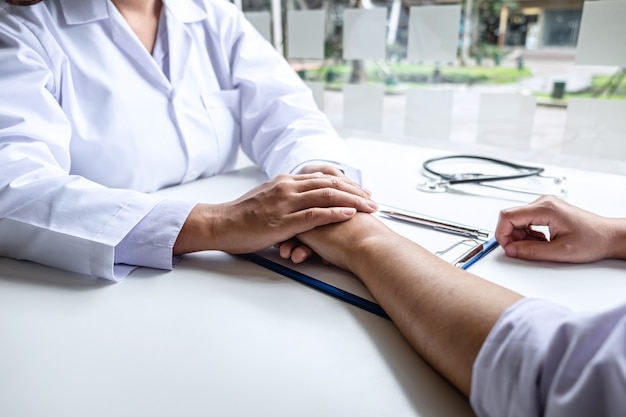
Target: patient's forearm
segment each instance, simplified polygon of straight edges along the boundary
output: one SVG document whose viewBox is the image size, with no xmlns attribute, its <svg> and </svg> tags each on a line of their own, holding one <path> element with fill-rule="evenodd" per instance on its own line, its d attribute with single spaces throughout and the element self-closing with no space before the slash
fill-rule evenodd
<svg viewBox="0 0 626 417">
<path fill-rule="evenodd" d="M 463 271 L 434 256 L 411 242 L 399 240 L 395 243 L 386 238 L 383 243 L 366 248 L 361 255 L 362 262 L 355 263 L 354 272 L 363 280 L 377 300 L 417 351 L 435 368 L 468 396 L 470 388 L 472 366 L 480 348 L 490 330 L 505 309 L 519 299 L 519 295 Z"/>
<path fill-rule="evenodd" d="M 354 219 L 339 225 L 328 226 L 310 235 L 303 236 L 303 240 L 324 258 L 350 270 L 362 279 L 373 295 L 418 353 L 465 394 L 469 394 L 473 363 L 489 331 L 503 312 L 522 296 L 470 274 L 440 259 L 414 243 L 394 233 L 376 219 L 368 215 L 359 215 Z"/>
</svg>

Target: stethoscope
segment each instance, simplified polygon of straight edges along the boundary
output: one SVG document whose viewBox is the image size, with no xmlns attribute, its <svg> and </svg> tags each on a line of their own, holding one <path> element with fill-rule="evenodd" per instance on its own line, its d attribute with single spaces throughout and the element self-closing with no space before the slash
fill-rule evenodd
<svg viewBox="0 0 626 417">
<path fill-rule="evenodd" d="M 423 161 L 422 168 L 425 173 L 430 179 L 418 185 L 417 188 L 422 191 L 434 193 L 440 193 L 453 190 L 453 186 L 463 184 L 475 184 L 498 189 L 515 192 L 536 195 L 540 195 L 545 194 L 545 192 L 499 184 L 493 184 L 499 181 L 505 181 L 536 176 L 542 178 L 552 179 L 555 185 L 560 185 L 565 181 L 565 177 L 558 177 L 542 175 L 545 170 L 544 168 L 519 164 L 508 161 L 487 157 L 472 155 L 452 155 L 433 158 Z M 505 167 L 514 169 L 515 172 L 505 175 L 491 175 L 487 174 L 470 172 L 456 173 L 445 173 L 434 169 L 433 165 L 438 162 L 446 160 L 463 160 L 461 159 L 486 162 Z M 558 193 L 553 193 L 563 198 L 568 192 L 564 189 L 560 189 Z"/>
</svg>

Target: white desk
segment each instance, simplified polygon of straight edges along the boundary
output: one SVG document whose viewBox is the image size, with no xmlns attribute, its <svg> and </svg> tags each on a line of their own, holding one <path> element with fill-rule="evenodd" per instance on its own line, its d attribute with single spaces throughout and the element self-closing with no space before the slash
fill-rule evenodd
<svg viewBox="0 0 626 417">
<path fill-rule="evenodd" d="M 34 264 L 0 258 L 0 416 L 14 417 L 229 416 L 472 416 L 466 400 L 437 375 L 414 352 L 390 322 L 242 260 L 220 253 L 203 253 L 186 256 L 172 273 L 141 268 L 119 284 L 109 284 Z M 450 194 L 427 194 L 415 191 L 421 160 L 436 153 L 422 149 L 352 139 L 348 140 L 364 167 L 365 181 L 378 201 L 427 212 L 436 208 L 437 215 L 493 229 L 500 208 L 520 203 Z M 505 258 L 499 248 L 470 270 L 528 295 L 543 296 L 580 310 L 595 309 L 625 301 L 626 283 L 623 261 L 607 261 L 584 266 L 521 262 Z M 626 199 L 623 177 L 558 169 L 569 178 L 570 202 L 606 215 L 623 216 Z M 236 198 L 263 178 L 253 167 L 239 172 L 163 191 L 163 194 L 214 202 Z"/>
</svg>

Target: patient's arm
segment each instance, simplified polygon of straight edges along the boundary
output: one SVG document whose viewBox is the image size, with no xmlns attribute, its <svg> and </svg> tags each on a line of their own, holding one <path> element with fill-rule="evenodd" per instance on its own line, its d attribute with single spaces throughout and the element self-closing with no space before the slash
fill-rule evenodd
<svg viewBox="0 0 626 417">
<path fill-rule="evenodd" d="M 392 231 L 370 214 L 359 213 L 349 221 L 318 228 L 298 236 L 302 241 L 328 262 L 350 271 L 359 277 L 419 354 L 466 395 L 469 395 L 472 367 L 479 350 L 493 325 L 504 311 L 522 297 L 518 294 L 473 275 L 440 259 L 416 244 Z"/>
</svg>

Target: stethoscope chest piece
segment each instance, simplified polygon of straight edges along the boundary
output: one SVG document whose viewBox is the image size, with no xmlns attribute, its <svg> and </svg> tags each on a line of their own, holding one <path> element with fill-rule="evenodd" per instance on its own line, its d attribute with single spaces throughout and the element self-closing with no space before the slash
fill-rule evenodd
<svg viewBox="0 0 626 417">
<path fill-rule="evenodd" d="M 417 189 L 424 192 L 435 193 L 446 193 L 449 189 L 449 182 L 440 180 L 431 179 L 417 185 Z"/>
</svg>

